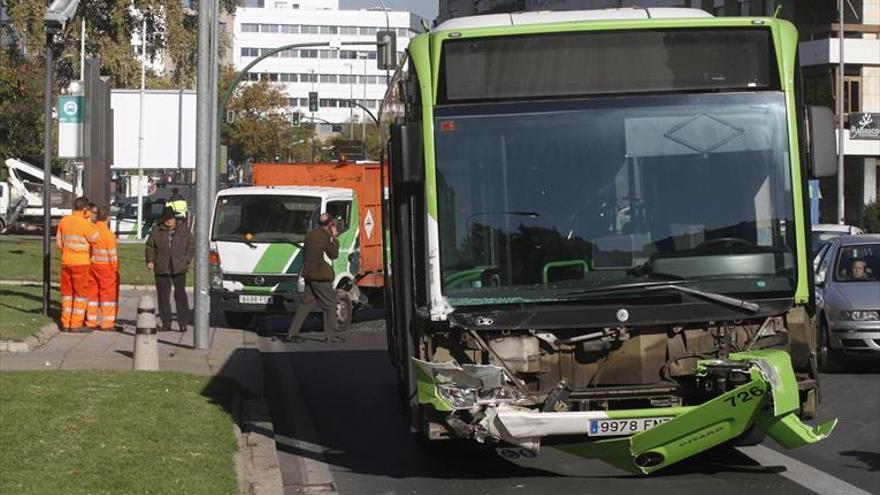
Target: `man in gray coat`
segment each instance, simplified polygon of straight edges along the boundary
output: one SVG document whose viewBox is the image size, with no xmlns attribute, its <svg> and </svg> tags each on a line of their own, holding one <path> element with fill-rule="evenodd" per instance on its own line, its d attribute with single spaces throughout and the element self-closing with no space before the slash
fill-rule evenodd
<svg viewBox="0 0 880 495">
<path fill-rule="evenodd" d="M 170 331 L 172 318 L 170 299 L 172 285 L 174 289 L 175 304 L 177 311 L 178 331 L 186 332 L 189 313 L 189 305 L 185 290 L 187 270 L 194 254 L 194 238 L 185 223 L 178 222 L 173 209 L 166 208 L 161 218 L 161 223 L 153 228 L 146 242 L 145 253 L 147 268 L 153 271 L 155 276 L 159 313 L 163 331 Z"/>
<path fill-rule="evenodd" d="M 335 221 L 326 213 L 319 216 L 319 227 L 308 232 L 305 236 L 303 250 L 303 266 L 301 274 L 305 282 L 305 289 L 299 302 L 295 315 L 288 332 L 288 340 L 294 342 L 301 342 L 299 335 L 303 322 L 309 314 L 314 303 L 318 302 L 323 314 L 323 322 L 326 341 L 342 342 L 344 338 L 337 334 L 337 319 L 336 315 L 337 297 L 333 283 L 335 276 L 331 262 L 339 256 L 339 247 L 338 234 Z"/>
</svg>

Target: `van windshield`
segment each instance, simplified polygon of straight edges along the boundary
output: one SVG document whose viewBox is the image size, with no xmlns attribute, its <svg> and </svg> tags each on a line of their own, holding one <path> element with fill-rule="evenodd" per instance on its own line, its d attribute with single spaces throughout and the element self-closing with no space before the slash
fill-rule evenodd
<svg viewBox="0 0 880 495">
<path fill-rule="evenodd" d="M 273 242 L 298 242 L 303 240 L 306 232 L 316 224 L 320 209 L 320 198 L 300 196 L 262 195 L 237 195 L 218 198 L 212 233 L 212 240 L 226 241 Z M 246 239 L 247 233 L 253 236 Z"/>
</svg>

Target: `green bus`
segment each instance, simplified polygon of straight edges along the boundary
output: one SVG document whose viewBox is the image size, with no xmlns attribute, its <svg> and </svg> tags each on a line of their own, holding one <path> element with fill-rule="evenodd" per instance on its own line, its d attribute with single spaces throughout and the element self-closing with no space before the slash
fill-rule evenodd
<svg viewBox="0 0 880 495">
<path fill-rule="evenodd" d="M 533 459 L 541 453 L 599 460 L 623 470 L 647 474 L 726 442 L 748 443 L 767 434 L 788 449 L 819 441 L 830 433 L 836 419 L 811 428 L 800 420 L 817 415 L 819 350 L 813 309 L 806 180 L 836 173 L 831 110 L 801 105 L 796 30 L 788 21 L 762 17 L 717 18 L 693 9 L 630 9 L 502 14 L 451 19 L 412 39 L 381 111 L 389 125 L 385 300 L 389 351 L 414 430 L 427 443 L 458 438 L 484 443 L 511 460 Z"/>
</svg>

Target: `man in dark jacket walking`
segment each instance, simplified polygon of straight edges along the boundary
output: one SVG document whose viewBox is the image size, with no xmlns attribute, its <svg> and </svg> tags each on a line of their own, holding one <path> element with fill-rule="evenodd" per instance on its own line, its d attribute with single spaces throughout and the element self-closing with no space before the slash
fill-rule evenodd
<svg viewBox="0 0 880 495">
<path fill-rule="evenodd" d="M 305 288 L 288 332 L 288 340 L 296 342 L 303 341 L 298 335 L 304 321 L 310 312 L 313 304 L 318 301 L 323 314 L 323 322 L 326 341 L 344 341 L 344 337 L 337 335 L 337 319 L 336 314 L 337 298 L 333 283 L 335 276 L 331 262 L 339 256 L 339 244 L 335 221 L 328 214 L 324 213 L 319 218 L 319 227 L 308 232 L 305 236 L 303 250 L 303 266 L 301 274 L 305 282 Z"/>
<path fill-rule="evenodd" d="M 178 331 L 185 332 L 187 327 L 189 308 L 187 296 L 185 291 L 187 270 L 194 254 L 194 240 L 185 223 L 179 223 L 173 210 L 167 207 L 161 218 L 161 223 L 153 228 L 146 242 L 145 253 L 147 268 L 153 271 L 155 276 L 159 312 L 163 331 L 170 331 L 172 318 L 170 302 L 171 289 L 173 285 L 178 321 Z"/>
</svg>

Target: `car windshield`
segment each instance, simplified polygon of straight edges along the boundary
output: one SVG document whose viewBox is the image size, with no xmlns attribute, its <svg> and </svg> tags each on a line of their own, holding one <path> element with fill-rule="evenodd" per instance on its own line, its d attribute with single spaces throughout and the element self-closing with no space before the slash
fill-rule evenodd
<svg viewBox="0 0 880 495">
<path fill-rule="evenodd" d="M 213 230 L 213 240 L 261 242 L 298 242 L 303 240 L 307 231 L 315 225 L 320 208 L 320 198 L 299 196 L 267 195 L 234 195 L 220 197 L 217 202 Z"/>
<path fill-rule="evenodd" d="M 880 275 L 880 244 L 865 244 L 861 245 L 845 246 L 840 249 L 835 272 L 835 280 L 839 282 L 874 282 L 880 280 L 877 275 Z"/>
<path fill-rule="evenodd" d="M 444 291 L 452 304 L 485 304 L 493 301 L 550 300 L 568 291 L 636 281 L 648 277 L 699 279 L 706 290 L 759 294 L 783 291 L 790 296 L 796 285 L 795 237 L 789 157 L 783 95 L 776 92 L 759 93 L 680 95 L 438 107 L 435 115 L 438 218 Z M 714 287 L 709 280 L 725 280 Z"/>
</svg>

